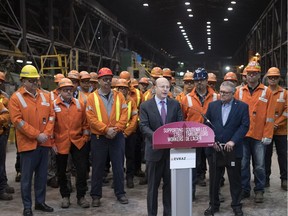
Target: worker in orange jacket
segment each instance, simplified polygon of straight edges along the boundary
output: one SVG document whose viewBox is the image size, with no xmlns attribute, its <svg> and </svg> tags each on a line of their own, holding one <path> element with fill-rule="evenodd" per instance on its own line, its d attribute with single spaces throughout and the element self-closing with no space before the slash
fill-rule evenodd
<svg viewBox="0 0 288 216">
<path fill-rule="evenodd" d="M 266 177 L 265 170 L 265 154 L 266 146 L 270 144 L 272 140 L 274 124 L 274 108 L 272 98 L 272 91 L 261 83 L 260 84 L 261 68 L 257 61 L 250 61 L 246 68 L 247 74 L 247 84 L 243 87 L 238 88 L 235 94 L 235 98 L 249 104 L 250 127 L 243 142 L 243 154 L 241 171 L 242 173 L 242 199 L 250 197 L 251 186 L 250 185 L 250 159 L 252 156 L 253 164 L 252 162 L 255 181 L 254 194 L 255 192 L 254 202 L 259 203 L 264 202 L 264 190 Z"/>
<path fill-rule="evenodd" d="M 147 91 L 149 84 L 149 78 L 145 77 L 144 77 L 140 78 L 140 79 L 138 83 L 138 87 L 139 89 L 142 93 L 143 94 Z"/>
<path fill-rule="evenodd" d="M 55 152 L 52 148 L 49 150 L 48 161 L 48 170 L 47 181 L 47 185 L 53 188 L 58 188 L 59 186 L 57 176 L 57 169 L 56 156 Z M 59 93 L 56 86 L 56 88 L 54 90 L 50 91 L 50 96 L 51 102 L 52 104 L 54 100 L 58 98 Z M 54 82 L 58 87 L 58 84 L 62 78 L 65 78 L 65 76 L 61 73 L 54 75 Z"/>
<path fill-rule="evenodd" d="M 91 205 L 94 207 L 99 207 L 101 203 L 100 202 L 102 195 L 102 182 L 104 175 L 104 170 L 108 152 L 112 163 L 114 186 L 114 192 L 118 200 L 122 204 L 127 204 L 128 200 L 125 194 L 124 187 L 124 169 L 125 139 L 123 133 L 126 127 L 128 116 L 128 111 L 125 99 L 122 93 L 111 89 L 111 85 L 113 74 L 109 68 L 101 68 L 98 73 L 98 80 L 100 88 L 88 96 L 86 110 L 87 118 L 90 126 L 91 136 L 91 145 L 92 167 L 91 190 L 90 194 L 93 200 Z"/>
<path fill-rule="evenodd" d="M 133 188 L 134 184 L 133 180 L 135 173 L 135 164 L 136 148 L 137 144 L 135 141 L 139 135 L 135 132 L 138 126 L 138 110 L 136 104 L 133 99 L 129 96 L 129 88 L 127 80 L 123 79 L 119 79 L 116 84 L 118 91 L 122 93 L 125 97 L 128 111 L 127 125 L 124 131 L 125 143 L 126 168 L 126 184 L 128 188 Z"/>
<path fill-rule="evenodd" d="M 32 215 L 32 209 L 31 188 L 33 173 L 35 173 L 34 177 L 35 205 L 35 210 L 40 210 L 46 212 L 53 212 L 54 209 L 45 204 L 45 195 L 46 191 L 48 152 L 51 145 L 51 136 L 53 135 L 54 121 L 54 112 L 51 105 L 49 95 L 44 93 L 37 88 L 37 84 L 39 76 L 37 69 L 31 65 L 27 65 L 22 68 L 20 75 L 20 78 L 22 85 L 11 97 L 9 104 L 9 108 L 11 119 L 11 121 L 16 129 L 16 134 L 18 149 L 20 153 L 21 173 L 21 190 L 22 200 L 24 207 L 23 215 Z"/>
<path fill-rule="evenodd" d="M 7 190 L 7 187 L 11 187 L 7 185 L 6 165 L 6 156 L 7 138 L 5 134 L 4 127 L 10 120 L 10 118 L 8 110 L 1 101 L 0 103 L 0 200 L 12 200 L 13 198 L 13 196 L 9 193 L 7 193 L 11 191 Z M 13 190 L 14 192 L 14 188 L 12 188 Z"/>
<path fill-rule="evenodd" d="M 62 198 L 61 208 L 68 208 L 70 205 L 70 192 L 67 185 L 66 168 L 67 167 L 68 155 L 70 153 L 74 164 L 76 168 L 76 177 L 77 203 L 83 208 L 87 208 L 90 206 L 88 201 L 85 198 L 87 183 L 86 177 L 87 171 L 89 153 L 87 141 L 90 138 L 89 127 L 86 117 L 85 107 L 83 103 L 73 97 L 73 84 L 71 80 L 67 78 L 60 79 L 58 90 L 60 96 L 55 100 L 53 102 L 53 107 L 55 114 L 54 139 L 55 141 L 53 149 L 57 153 L 56 158 L 58 170 L 58 179 L 60 187 L 60 191 Z"/>
<path fill-rule="evenodd" d="M 287 191 L 287 114 L 287 90 L 286 90 L 279 86 L 280 77 L 280 73 L 279 69 L 275 67 L 271 67 L 266 74 L 267 79 L 268 77 L 268 82 L 269 86 L 268 87 L 272 92 L 272 103 L 275 104 L 274 119 L 274 132 L 272 142 L 271 144 L 267 146 L 265 156 L 266 187 L 270 187 L 271 163 L 271 159 L 273 152 L 273 143 L 275 143 L 276 150 L 278 157 L 278 163 L 280 172 L 281 186 L 283 190 Z"/>
<path fill-rule="evenodd" d="M 159 67 L 155 67 L 153 68 L 152 69 L 150 75 L 151 76 L 150 80 L 152 83 L 152 84 L 151 88 L 146 91 L 143 95 L 144 99 L 144 101 L 146 101 L 152 98 L 155 94 L 155 82 L 158 78 L 162 77 L 163 74 L 163 70 Z"/>
<path fill-rule="evenodd" d="M 173 79 L 175 81 L 173 84 L 172 82 L 172 78 L 175 78 L 172 76 L 172 72 L 170 68 L 163 68 L 163 77 L 167 79 L 169 81 L 170 85 L 170 89 L 168 95 L 171 98 L 176 98 L 183 90 L 182 88 L 176 85 L 176 81 L 177 80 Z"/>
<path fill-rule="evenodd" d="M 183 77 L 183 81 L 184 85 L 183 91 L 178 95 L 177 96 L 175 99 L 179 102 L 181 107 L 182 107 L 182 101 L 186 96 L 188 94 L 192 91 L 194 87 L 193 74 L 193 73 L 188 71 L 188 72 L 185 73 Z"/>
<path fill-rule="evenodd" d="M 211 101 L 215 101 L 219 98 L 212 88 L 208 86 L 208 75 L 207 71 L 203 68 L 199 68 L 195 70 L 193 76 L 194 84 L 195 86 L 193 90 L 183 98 L 182 105 L 183 114 L 185 121 L 192 121 L 202 123 L 204 123 L 203 114 L 205 114 L 208 108 L 208 106 Z M 193 168 L 195 174 L 193 178 L 193 198 L 195 198 L 195 192 L 196 182 L 201 186 L 206 186 L 205 176 L 207 168 L 206 165 L 206 157 L 204 148 L 196 148 L 196 164 L 197 174 Z"/>
</svg>

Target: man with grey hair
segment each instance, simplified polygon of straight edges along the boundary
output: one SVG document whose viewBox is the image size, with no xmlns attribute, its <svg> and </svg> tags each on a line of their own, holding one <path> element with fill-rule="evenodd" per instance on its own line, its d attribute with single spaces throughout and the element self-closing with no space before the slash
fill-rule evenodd
<svg viewBox="0 0 288 216">
<path fill-rule="evenodd" d="M 241 201 L 241 161 L 243 153 L 243 149 L 242 142 L 249 128 L 249 114 L 248 105 L 234 98 L 235 88 L 235 84 L 229 81 L 224 81 L 220 87 L 220 100 L 209 103 L 209 104 L 206 116 L 210 121 L 210 127 L 214 130 L 215 136 L 215 141 L 214 148 L 207 148 L 206 152 L 207 154 L 209 164 L 210 180 L 209 192 L 210 200 L 209 207 L 205 210 L 204 215 L 214 215 L 214 213 L 219 211 L 220 204 L 218 191 L 219 191 L 221 172 L 221 168 L 226 167 L 229 181 L 230 183 L 230 192 L 232 200 L 231 205 L 235 216 L 243 216 Z M 213 159 L 213 153 L 216 158 L 216 167 Z"/>
</svg>

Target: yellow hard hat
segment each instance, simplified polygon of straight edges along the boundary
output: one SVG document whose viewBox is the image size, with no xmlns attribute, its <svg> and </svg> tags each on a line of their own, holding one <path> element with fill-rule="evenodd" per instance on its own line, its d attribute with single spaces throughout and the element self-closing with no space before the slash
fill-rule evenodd
<svg viewBox="0 0 288 216">
<path fill-rule="evenodd" d="M 38 78 L 40 77 L 37 70 L 34 66 L 30 65 L 25 65 L 22 69 L 20 74 L 20 78 Z"/>
</svg>

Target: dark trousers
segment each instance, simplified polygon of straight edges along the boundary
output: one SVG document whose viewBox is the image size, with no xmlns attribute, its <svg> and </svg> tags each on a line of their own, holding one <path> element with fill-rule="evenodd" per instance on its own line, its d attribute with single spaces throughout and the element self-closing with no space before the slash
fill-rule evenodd
<svg viewBox="0 0 288 216">
<path fill-rule="evenodd" d="M 4 193 L 5 189 L 5 188 L 7 185 L 6 167 L 6 154 L 7 140 L 5 135 L 3 134 L 1 135 L 0 136 L 0 194 Z"/>
<path fill-rule="evenodd" d="M 162 195 L 163 205 L 163 216 L 171 216 L 171 182 L 170 159 L 170 151 L 171 150 L 167 149 L 164 154 L 162 158 L 158 161 L 157 162 L 153 161 L 146 161 L 146 168 L 148 180 L 147 203 L 148 216 L 157 216 L 158 206 L 158 189 L 160 185 L 161 181 L 161 178 L 163 178 L 163 185 L 162 189 L 163 191 Z"/>
<path fill-rule="evenodd" d="M 230 185 L 230 193 L 232 200 L 231 205 L 232 209 L 238 208 L 242 208 L 242 204 L 240 203 L 241 199 L 241 192 L 242 188 L 241 183 L 241 159 L 236 157 L 235 162 L 235 166 L 227 165 L 226 167 L 229 181 Z M 221 169 L 224 167 L 218 167 L 217 164 L 213 163 L 213 156 L 209 154 L 208 158 L 209 166 L 209 172 L 210 180 L 209 189 L 210 205 L 212 205 L 213 201 L 213 196 L 214 198 L 214 207 L 219 208 L 220 204 L 219 198 L 220 180 L 222 176 Z"/>
<path fill-rule="evenodd" d="M 283 180 L 287 180 L 287 135 L 274 135 L 271 144 L 266 146 L 265 161 L 266 181 L 270 181 L 269 180 L 271 173 L 271 159 L 273 152 L 273 143 L 275 143 L 276 150 L 278 158 L 278 163 L 280 171 L 280 179 Z"/>
<path fill-rule="evenodd" d="M 134 178 L 135 170 L 135 159 L 136 153 L 135 155 L 136 144 L 135 142 L 137 138 L 137 134 L 135 133 L 133 133 L 125 139 L 125 148 L 126 166 L 126 179 L 131 178 L 133 179 Z"/>
<path fill-rule="evenodd" d="M 205 148 L 196 148 L 196 166 L 197 174 L 197 178 L 203 178 L 205 175 L 207 170 L 206 159 Z"/>
<path fill-rule="evenodd" d="M 47 147 L 38 146 L 35 150 L 20 153 L 21 175 L 21 192 L 22 200 L 24 208 L 31 208 L 32 204 L 31 193 L 31 187 L 33 175 L 34 172 L 34 181 L 35 203 L 40 204 L 45 202 L 46 190 L 47 177 L 48 159 L 48 154 L 49 148 Z"/>
<path fill-rule="evenodd" d="M 143 139 L 141 131 L 140 131 L 139 127 L 137 127 L 136 134 L 134 142 L 135 142 L 135 171 L 139 171 L 141 170 L 142 158 L 142 145 Z"/>
<path fill-rule="evenodd" d="M 87 187 L 87 178 L 86 180 L 89 152 L 88 145 L 87 143 L 80 149 L 78 149 L 75 145 L 71 145 L 70 153 L 74 164 L 76 169 L 76 185 L 77 195 L 76 195 L 78 199 L 85 196 Z M 58 180 L 60 187 L 60 193 L 62 197 L 70 197 L 70 192 L 67 185 L 67 178 L 66 171 L 68 158 L 68 154 L 60 154 L 58 153 L 56 157 L 57 165 L 57 170 Z"/>
<path fill-rule="evenodd" d="M 118 133 L 114 139 L 109 139 L 104 136 L 98 136 L 94 134 L 91 135 L 91 145 L 92 167 L 91 190 L 90 194 L 92 198 L 102 198 L 102 181 L 104 176 L 104 172 L 107 156 L 109 153 L 112 166 L 114 186 L 114 192 L 117 198 L 121 198 L 125 194 L 124 187 L 124 170 L 123 165 L 124 167 L 125 143 L 125 139 L 123 133 Z"/>
</svg>

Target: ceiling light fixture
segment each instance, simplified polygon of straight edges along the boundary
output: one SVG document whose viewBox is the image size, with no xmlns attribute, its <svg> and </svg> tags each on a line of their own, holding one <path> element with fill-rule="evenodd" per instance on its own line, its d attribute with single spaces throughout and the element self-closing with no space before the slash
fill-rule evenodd
<svg viewBox="0 0 288 216">
<path fill-rule="evenodd" d="M 190 14 L 187 16 L 192 17 L 193 17 L 193 14 Z"/>
<path fill-rule="evenodd" d="M 207 28 L 211 28 L 211 26 L 209 25 L 207 25 Z"/>
<path fill-rule="evenodd" d="M 185 36 L 187 34 L 184 32 L 181 34 Z"/>
<path fill-rule="evenodd" d="M 147 3 L 143 3 L 144 8 L 145 7 L 148 7 L 150 5 Z"/>
<path fill-rule="evenodd" d="M 236 1 L 231 1 L 231 4 L 236 4 Z"/>
<path fill-rule="evenodd" d="M 188 8 L 187 11 L 190 12 L 193 10 L 190 8 Z"/>
<path fill-rule="evenodd" d="M 181 25 L 181 22 L 177 22 L 177 25 Z"/>
<path fill-rule="evenodd" d="M 185 2 L 185 5 L 190 5 L 190 2 Z"/>
<path fill-rule="evenodd" d="M 207 32 L 210 32 L 211 30 L 212 29 L 207 29 Z"/>
<path fill-rule="evenodd" d="M 184 26 L 179 26 L 180 29 L 184 28 L 182 27 Z"/>
<path fill-rule="evenodd" d="M 212 23 L 209 21 L 206 22 L 208 25 Z"/>
<path fill-rule="evenodd" d="M 183 29 L 181 29 L 181 32 L 185 32 L 185 30 Z"/>
<path fill-rule="evenodd" d="M 207 35 L 211 35 L 211 32 L 207 32 Z"/>
<path fill-rule="evenodd" d="M 227 22 L 228 20 L 228 18 L 224 18 L 224 21 Z"/>
<path fill-rule="evenodd" d="M 230 7 L 229 6 L 228 11 L 232 11 L 233 9 L 234 8 Z"/>
<path fill-rule="evenodd" d="M 188 36 L 186 35 L 184 35 L 184 38 L 188 38 Z"/>
</svg>

